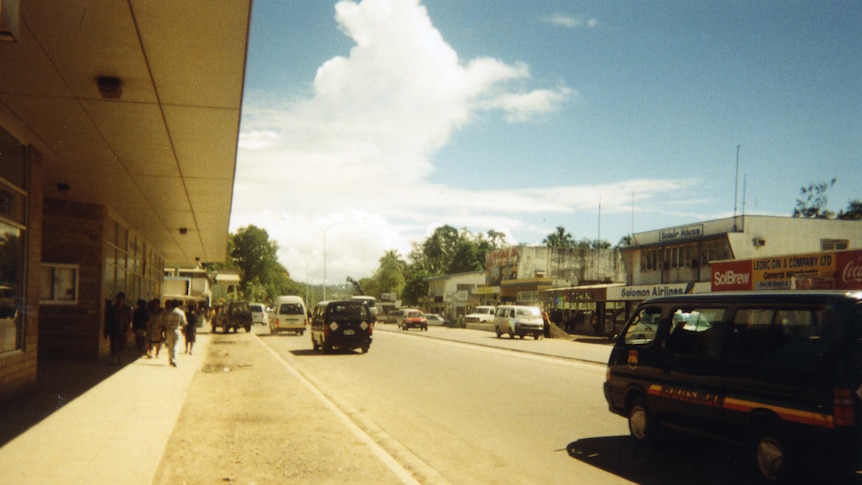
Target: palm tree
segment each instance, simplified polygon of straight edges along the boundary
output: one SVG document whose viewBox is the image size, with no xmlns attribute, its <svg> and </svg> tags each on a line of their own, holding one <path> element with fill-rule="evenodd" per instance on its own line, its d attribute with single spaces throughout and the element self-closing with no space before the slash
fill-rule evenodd
<svg viewBox="0 0 862 485">
<path fill-rule="evenodd" d="M 547 247 L 554 248 L 569 248 L 574 246 L 575 242 L 571 233 L 567 232 L 563 226 L 556 226 L 556 232 L 550 234 L 542 241 Z"/>
</svg>

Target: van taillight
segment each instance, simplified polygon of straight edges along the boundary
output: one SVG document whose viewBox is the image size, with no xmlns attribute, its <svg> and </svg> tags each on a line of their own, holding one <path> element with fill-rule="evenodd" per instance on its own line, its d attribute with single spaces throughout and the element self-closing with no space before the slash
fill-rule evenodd
<svg viewBox="0 0 862 485">
<path fill-rule="evenodd" d="M 855 408 L 854 395 L 852 389 L 842 388 L 835 388 L 833 401 L 834 411 L 834 422 L 836 426 L 851 426 L 855 425 Z"/>
</svg>

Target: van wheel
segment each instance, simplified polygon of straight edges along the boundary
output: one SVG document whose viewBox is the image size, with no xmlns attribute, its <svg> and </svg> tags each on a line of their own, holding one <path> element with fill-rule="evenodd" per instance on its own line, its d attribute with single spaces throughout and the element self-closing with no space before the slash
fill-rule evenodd
<svg viewBox="0 0 862 485">
<path fill-rule="evenodd" d="M 508 333 L 508 335 L 510 339 L 514 339 L 514 332 L 510 329 Z"/>
<path fill-rule="evenodd" d="M 322 351 L 324 354 L 328 354 L 332 352 L 332 345 L 324 342 L 322 345 Z"/>
<path fill-rule="evenodd" d="M 360 348 L 362 349 L 361 350 L 362 354 L 366 354 L 369 350 L 369 346 L 364 346 Z"/>
<path fill-rule="evenodd" d="M 499 339 L 500 337 L 501 339 L 501 332 L 499 328 L 495 328 L 496 337 Z"/>
<path fill-rule="evenodd" d="M 653 442 L 655 437 L 655 426 L 654 419 L 643 397 L 636 397 L 629 406 L 628 419 L 630 434 L 638 444 L 649 444 Z"/>
<path fill-rule="evenodd" d="M 760 428 L 751 435 L 750 443 L 753 459 L 760 477 L 769 482 L 784 482 L 792 475 L 792 464 L 787 441 L 776 425 L 770 424 Z"/>
</svg>

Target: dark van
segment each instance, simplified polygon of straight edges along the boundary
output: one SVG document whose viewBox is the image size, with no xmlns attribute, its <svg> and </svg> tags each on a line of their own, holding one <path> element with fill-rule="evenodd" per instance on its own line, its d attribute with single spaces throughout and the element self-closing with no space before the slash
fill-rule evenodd
<svg viewBox="0 0 862 485">
<path fill-rule="evenodd" d="M 611 353 L 604 392 L 611 411 L 627 418 L 631 435 L 637 442 L 650 442 L 660 429 L 668 428 L 724 440 L 747 447 L 761 476 L 769 481 L 787 479 L 804 459 L 823 459 L 822 463 L 839 464 L 849 472 L 862 468 L 862 439 L 859 422 L 862 399 L 862 292 L 774 292 L 719 293 L 658 298 L 642 302 L 625 325 Z"/>
<path fill-rule="evenodd" d="M 315 351 L 322 349 L 325 354 L 335 348 L 348 349 L 361 349 L 362 353 L 367 353 L 372 342 L 375 318 L 365 301 L 357 299 L 350 300 L 328 301 L 319 302 L 315 307 L 311 317 L 311 341 Z"/>
</svg>

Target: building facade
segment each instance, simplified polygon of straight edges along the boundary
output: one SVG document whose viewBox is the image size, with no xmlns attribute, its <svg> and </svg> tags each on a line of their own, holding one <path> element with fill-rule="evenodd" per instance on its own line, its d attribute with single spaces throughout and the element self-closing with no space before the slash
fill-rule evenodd
<svg viewBox="0 0 862 485">
<path fill-rule="evenodd" d="M 0 321 L 0 400 L 36 383 L 38 358 L 102 359 L 110 352 L 103 334 L 106 309 L 120 291 L 131 301 L 160 297 L 165 263 L 221 262 L 226 252 L 251 5 L 250 0 L 240 0 L 199 9 L 199 3 L 104 2 L 92 5 L 0 0 L 4 23 L 0 43 Z"/>
<path fill-rule="evenodd" d="M 486 286 L 487 276 L 485 271 L 472 272 L 432 277 L 425 279 L 428 284 L 428 296 L 422 305 L 427 313 L 437 313 L 444 316 L 451 321 L 455 321 L 461 316 L 468 314 L 473 308 L 481 303 L 479 288 Z"/>
</svg>

